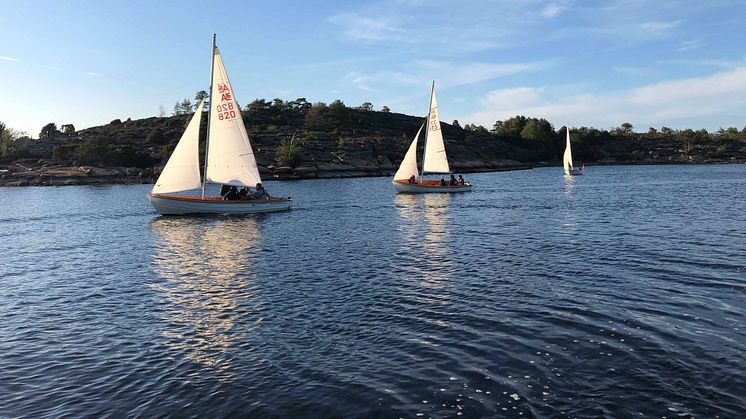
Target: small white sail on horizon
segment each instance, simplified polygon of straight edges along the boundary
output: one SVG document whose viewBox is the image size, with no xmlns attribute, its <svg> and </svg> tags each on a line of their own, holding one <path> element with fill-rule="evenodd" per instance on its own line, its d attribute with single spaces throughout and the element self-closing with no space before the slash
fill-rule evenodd
<svg viewBox="0 0 746 419">
<path fill-rule="evenodd" d="M 195 112 L 155 184 L 151 193 L 171 193 L 185 191 L 199 188 L 202 185 L 201 180 L 199 158 L 199 134 L 202 112 L 204 105 L 204 98 L 196 108 Z"/>
<path fill-rule="evenodd" d="M 450 173 L 450 170 L 447 158 L 439 119 L 438 108 L 433 80 L 431 93 L 431 97 L 428 115 L 424 158 L 422 174 L 429 173 Z"/>
<path fill-rule="evenodd" d="M 210 101 L 210 110 L 208 156 L 206 172 L 206 181 L 214 183 L 242 187 L 253 187 L 261 181 L 253 151 L 229 80 L 219 50 L 215 46 L 213 55 L 214 67 L 212 82 L 212 97 Z"/>
<path fill-rule="evenodd" d="M 563 167 L 565 175 L 581 175 L 583 170 L 582 168 L 575 168 L 573 164 L 571 147 L 570 138 L 569 127 L 566 127 L 566 148 L 563 157 Z"/>
<path fill-rule="evenodd" d="M 565 174 L 570 174 L 570 171 L 573 169 L 572 156 L 570 141 L 569 127 L 566 127 L 566 148 L 563 157 L 563 166 Z"/>
</svg>

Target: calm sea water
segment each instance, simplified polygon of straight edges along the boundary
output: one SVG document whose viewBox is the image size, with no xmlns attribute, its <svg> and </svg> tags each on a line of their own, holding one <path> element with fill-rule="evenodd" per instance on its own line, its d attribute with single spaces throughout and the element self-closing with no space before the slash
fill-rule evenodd
<svg viewBox="0 0 746 419">
<path fill-rule="evenodd" d="M 476 190 L 462 195 L 396 196 L 388 178 L 268 182 L 270 192 L 295 198 L 293 212 L 251 216 L 158 217 L 146 199 L 148 185 L 0 189 L 0 417 L 167 415 L 191 416 L 410 417 L 745 417 L 746 412 L 746 165 L 589 167 L 586 175 L 566 181 L 557 168 L 470 175 Z"/>
</svg>

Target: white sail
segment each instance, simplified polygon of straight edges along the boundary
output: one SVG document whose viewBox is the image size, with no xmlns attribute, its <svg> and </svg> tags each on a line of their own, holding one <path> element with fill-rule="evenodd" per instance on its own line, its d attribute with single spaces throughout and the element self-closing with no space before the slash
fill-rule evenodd
<svg viewBox="0 0 746 419">
<path fill-rule="evenodd" d="M 563 165 L 565 174 L 570 174 L 570 171 L 573 169 L 572 156 L 570 141 L 569 127 L 566 127 L 567 138 L 566 139 L 566 147 L 563 158 Z"/>
<path fill-rule="evenodd" d="M 215 183 L 238 186 L 253 186 L 261 181 L 253 151 L 230 83 L 218 49 L 215 46 L 213 57 L 213 75 L 211 89 L 210 108 L 210 118 L 208 140 L 208 159 L 206 173 L 207 181 Z"/>
<path fill-rule="evenodd" d="M 447 159 L 439 118 L 438 109 L 433 82 L 429 112 L 429 119 L 426 134 L 426 141 L 423 168 L 423 173 L 449 173 L 450 171 Z"/>
<path fill-rule="evenodd" d="M 187 127 L 155 184 L 151 193 L 170 193 L 199 188 L 201 185 L 198 143 L 199 145 L 199 132 L 204 101 L 203 99 L 197 107 Z"/>
<path fill-rule="evenodd" d="M 418 174 L 417 158 L 416 154 L 418 139 L 424 125 L 424 123 L 419 129 L 408 149 L 400 166 L 394 176 L 394 180 L 408 180 L 412 175 L 417 176 Z"/>
</svg>

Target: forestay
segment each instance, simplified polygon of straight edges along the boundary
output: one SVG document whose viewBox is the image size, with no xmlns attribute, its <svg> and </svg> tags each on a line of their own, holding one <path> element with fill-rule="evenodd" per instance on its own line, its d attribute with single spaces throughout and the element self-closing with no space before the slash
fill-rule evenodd
<svg viewBox="0 0 746 419">
<path fill-rule="evenodd" d="M 204 101 L 203 99 L 197 107 L 187 127 L 168 161 L 155 184 L 152 191 L 154 193 L 170 193 L 184 191 L 201 187 L 198 147 L 199 141 L 199 132 Z"/>
<path fill-rule="evenodd" d="M 439 118 L 437 102 L 433 82 L 426 135 L 426 142 L 423 169 L 423 173 L 449 173 L 450 171 L 447 159 Z"/>
<path fill-rule="evenodd" d="M 215 46 L 213 60 L 213 73 L 210 103 L 210 124 L 208 138 L 208 162 L 206 172 L 206 178 L 208 182 L 238 186 L 253 186 L 261 181 L 255 158 L 243 121 L 218 49 Z"/>
<path fill-rule="evenodd" d="M 394 180 L 405 180 L 410 178 L 418 175 L 417 157 L 416 155 L 418 140 L 423 127 L 424 127 L 424 122 L 417 132 L 398 170 L 394 176 Z"/>
</svg>

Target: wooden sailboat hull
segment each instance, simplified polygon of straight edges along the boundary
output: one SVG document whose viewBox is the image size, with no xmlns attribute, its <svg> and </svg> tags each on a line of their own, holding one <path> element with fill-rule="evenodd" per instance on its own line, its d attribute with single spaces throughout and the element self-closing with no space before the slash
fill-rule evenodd
<svg viewBox="0 0 746 419">
<path fill-rule="evenodd" d="M 467 183 L 463 185 L 455 185 L 451 186 L 449 185 L 441 186 L 439 180 L 422 180 L 415 183 L 410 183 L 406 180 L 394 180 L 392 182 L 398 193 L 447 193 L 466 192 L 472 190 L 472 185 Z"/>
<path fill-rule="evenodd" d="M 192 196 L 186 196 L 159 194 L 149 194 L 148 198 L 158 213 L 162 215 L 207 214 L 241 214 L 273 212 L 290 210 L 292 205 L 292 200 L 288 198 L 279 198 L 248 200 L 223 200 L 219 198 L 203 198 Z"/>
</svg>

